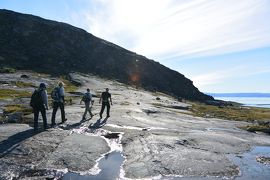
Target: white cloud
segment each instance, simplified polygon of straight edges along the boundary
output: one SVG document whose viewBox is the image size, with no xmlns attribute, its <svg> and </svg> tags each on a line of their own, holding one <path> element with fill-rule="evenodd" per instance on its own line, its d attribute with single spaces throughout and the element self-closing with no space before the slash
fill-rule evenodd
<svg viewBox="0 0 270 180">
<path fill-rule="evenodd" d="M 236 67 L 224 69 L 225 70 L 218 70 L 213 72 L 201 74 L 193 77 L 191 78 L 193 81 L 195 86 L 202 88 L 202 89 L 207 86 L 211 85 L 215 85 L 222 84 L 224 81 L 237 78 L 247 78 L 250 76 L 252 76 L 266 73 L 270 73 L 270 67 L 261 67 L 243 66 L 236 66 Z"/>
<path fill-rule="evenodd" d="M 268 46 L 270 45 L 270 24 L 268 19 L 270 18 L 270 0 L 217 0 L 213 1 L 205 0 L 128 0 L 92 0 L 91 5 L 95 4 L 97 8 L 93 11 L 93 7 L 83 12 L 76 12 L 83 14 L 84 26 L 87 30 L 95 35 L 152 58 L 159 60 L 173 57 L 214 55 L 240 51 Z"/>
</svg>

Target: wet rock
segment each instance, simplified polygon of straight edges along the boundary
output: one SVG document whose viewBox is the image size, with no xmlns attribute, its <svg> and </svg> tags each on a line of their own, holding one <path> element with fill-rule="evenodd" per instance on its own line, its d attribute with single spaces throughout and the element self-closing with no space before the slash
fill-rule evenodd
<svg viewBox="0 0 270 180">
<path fill-rule="evenodd" d="M 266 121 L 260 120 L 262 121 L 257 121 L 258 125 L 265 126 L 270 126 L 270 121 L 268 120 L 264 120 Z"/>
<path fill-rule="evenodd" d="M 257 162 L 259 162 L 263 164 L 268 165 L 270 164 L 270 157 L 261 156 L 256 158 Z"/>
<path fill-rule="evenodd" d="M 22 122 L 23 118 L 23 113 L 21 112 L 17 112 L 9 114 L 7 119 L 8 121 L 8 123 L 18 123 Z"/>
<path fill-rule="evenodd" d="M 161 100 L 161 98 L 160 97 L 156 97 L 156 100 Z"/>
<path fill-rule="evenodd" d="M 99 137 L 93 136 L 88 136 L 81 134 L 72 134 L 66 137 L 63 142 L 58 146 L 56 150 L 49 155 L 46 162 L 40 165 L 40 167 L 46 167 L 52 169 L 63 169 L 67 168 L 71 171 L 77 172 L 82 171 L 87 171 L 96 164 L 95 160 L 96 160 L 103 154 L 109 151 L 110 149 L 107 144 L 105 140 Z"/>
<path fill-rule="evenodd" d="M 21 173 L 20 174 L 19 178 L 22 179 L 22 178 L 33 177 L 31 178 L 36 177 L 42 177 L 46 176 L 47 172 L 45 169 L 40 170 L 32 169 L 28 169 L 30 170 L 26 170 Z"/>
</svg>

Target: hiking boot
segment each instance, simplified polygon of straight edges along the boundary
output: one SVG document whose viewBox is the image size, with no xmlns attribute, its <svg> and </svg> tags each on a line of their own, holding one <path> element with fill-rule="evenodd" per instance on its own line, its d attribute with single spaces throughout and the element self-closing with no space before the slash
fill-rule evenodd
<svg viewBox="0 0 270 180">
<path fill-rule="evenodd" d="M 63 122 L 61 123 L 65 123 L 67 120 L 67 119 L 65 119 L 61 121 Z"/>
</svg>

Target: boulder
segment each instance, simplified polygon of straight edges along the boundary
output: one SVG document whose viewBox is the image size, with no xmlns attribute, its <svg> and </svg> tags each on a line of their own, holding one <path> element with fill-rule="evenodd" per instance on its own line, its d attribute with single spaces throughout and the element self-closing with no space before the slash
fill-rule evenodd
<svg viewBox="0 0 270 180">
<path fill-rule="evenodd" d="M 24 74 L 19 77 L 23 78 L 31 78 L 27 75 Z"/>
<path fill-rule="evenodd" d="M 17 112 L 9 114 L 7 119 L 8 121 L 8 123 L 18 123 L 22 122 L 23 118 L 23 113 L 21 112 Z"/>
</svg>

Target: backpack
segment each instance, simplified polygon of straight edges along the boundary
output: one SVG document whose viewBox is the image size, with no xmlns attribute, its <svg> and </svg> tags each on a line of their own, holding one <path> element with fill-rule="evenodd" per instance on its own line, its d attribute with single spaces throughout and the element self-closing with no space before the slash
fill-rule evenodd
<svg viewBox="0 0 270 180">
<path fill-rule="evenodd" d="M 82 99 L 83 102 L 87 103 L 91 101 L 91 98 L 90 93 L 85 93 L 85 94 Z"/>
<path fill-rule="evenodd" d="M 51 98 L 55 101 L 60 101 L 60 88 L 56 87 L 55 87 L 51 93 Z"/>
<path fill-rule="evenodd" d="M 30 104 L 31 107 L 39 107 L 43 106 L 44 103 L 42 98 L 41 91 L 39 90 L 35 90 L 32 95 L 31 97 Z"/>
</svg>

